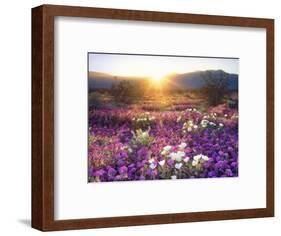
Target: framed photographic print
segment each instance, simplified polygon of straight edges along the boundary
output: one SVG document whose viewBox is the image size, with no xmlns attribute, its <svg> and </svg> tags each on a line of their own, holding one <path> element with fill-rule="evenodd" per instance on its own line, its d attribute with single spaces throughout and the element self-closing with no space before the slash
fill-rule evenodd
<svg viewBox="0 0 281 236">
<path fill-rule="evenodd" d="M 43 231 L 123 226 L 266 217 L 274 217 L 274 20 L 266 19 L 111 9 L 47 5 L 43 5 L 32 9 L 32 227 Z"/>
</svg>

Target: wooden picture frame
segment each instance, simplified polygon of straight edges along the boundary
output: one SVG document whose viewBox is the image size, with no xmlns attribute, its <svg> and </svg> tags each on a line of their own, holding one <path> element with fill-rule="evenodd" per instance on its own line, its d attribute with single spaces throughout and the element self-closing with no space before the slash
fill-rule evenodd
<svg viewBox="0 0 281 236">
<path fill-rule="evenodd" d="M 274 20 L 270 19 L 264 19 L 237 17 L 158 12 L 112 9 L 81 7 L 47 5 L 43 5 L 32 9 L 32 227 L 44 231 L 79 229 L 109 227 L 156 224 L 219 220 L 251 218 L 266 217 L 270 217 L 274 216 Z M 194 212 L 167 214 L 144 215 L 100 218 L 65 220 L 54 220 L 54 106 L 54 18 L 57 16 L 81 17 L 139 21 L 156 22 L 162 22 L 185 23 L 198 25 L 203 24 L 212 25 L 262 28 L 266 28 L 266 146 L 266 208 L 252 209 L 241 209 L 220 211 Z"/>
</svg>

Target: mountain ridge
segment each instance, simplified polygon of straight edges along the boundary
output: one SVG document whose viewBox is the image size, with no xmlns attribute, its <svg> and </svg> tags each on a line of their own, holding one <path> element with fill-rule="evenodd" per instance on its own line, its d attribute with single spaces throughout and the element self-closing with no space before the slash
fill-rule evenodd
<svg viewBox="0 0 281 236">
<path fill-rule="evenodd" d="M 232 73 L 228 73 L 222 70 L 203 70 L 201 71 L 197 71 L 182 73 L 176 73 L 168 75 L 163 79 L 169 82 L 170 86 L 181 89 L 199 89 L 203 87 L 206 82 L 207 75 L 211 75 L 214 79 L 215 78 L 219 79 L 221 75 L 228 79 L 228 90 L 238 90 L 238 74 Z M 130 81 L 132 82 L 141 80 L 145 80 L 149 79 L 148 77 L 128 76 L 117 76 L 106 73 L 100 72 L 92 72 L 94 71 L 88 73 L 89 90 L 98 89 L 110 89 L 112 86 L 117 84 L 122 81 Z"/>
</svg>

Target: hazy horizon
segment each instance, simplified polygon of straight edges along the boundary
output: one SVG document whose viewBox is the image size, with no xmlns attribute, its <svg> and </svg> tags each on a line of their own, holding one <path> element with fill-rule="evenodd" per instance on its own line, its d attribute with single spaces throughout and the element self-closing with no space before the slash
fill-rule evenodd
<svg viewBox="0 0 281 236">
<path fill-rule="evenodd" d="M 222 70 L 228 73 L 234 74 L 238 74 L 239 58 L 220 58 L 198 57 L 185 57 L 171 56 L 137 55 L 118 54 L 90 53 L 88 54 L 89 72 L 105 73 L 116 76 L 133 77 L 143 77 L 158 78 L 173 74 L 180 74 L 208 70 Z"/>
</svg>

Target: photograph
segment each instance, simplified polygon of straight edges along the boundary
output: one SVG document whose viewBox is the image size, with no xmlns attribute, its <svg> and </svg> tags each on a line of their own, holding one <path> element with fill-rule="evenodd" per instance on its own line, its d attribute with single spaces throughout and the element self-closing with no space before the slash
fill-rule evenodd
<svg viewBox="0 0 281 236">
<path fill-rule="evenodd" d="M 238 177 L 238 76 L 239 58 L 202 57 L 194 56 L 149 55 L 97 53 L 88 53 L 88 178 L 88 182 L 128 181 L 137 180 L 184 179 L 203 178 Z"/>
<path fill-rule="evenodd" d="M 198 14 L 192 9 L 177 11 L 143 8 L 136 10 L 123 6 L 119 8 L 87 6 L 75 6 L 44 4 L 32 8 L 31 96 L 32 100 L 31 145 L 27 145 L 32 166 L 28 165 L 31 177 L 31 208 L 29 212 L 30 227 L 42 231 L 54 231 L 118 227 L 128 230 L 130 226 L 140 226 L 185 223 L 230 220 L 245 220 L 251 218 L 266 218 L 275 216 L 275 130 L 275 66 L 274 40 L 276 20 L 272 15 L 260 17 L 258 12 L 254 15 L 227 12 L 223 15 L 217 14 L 206 7 Z M 8 129 L 10 137 L 15 133 Z M 18 120 L 19 115 L 11 116 Z M 15 106 L 6 105 L 13 110 Z"/>
</svg>

